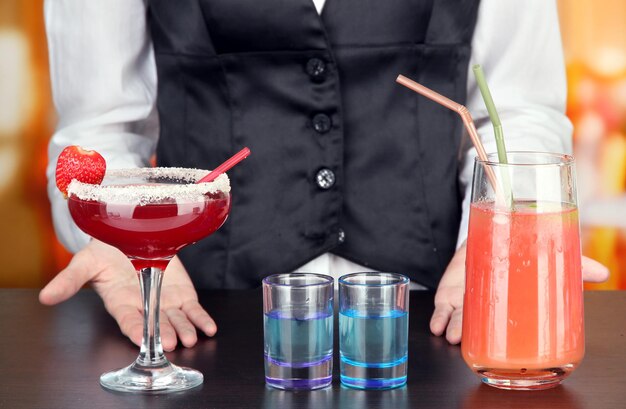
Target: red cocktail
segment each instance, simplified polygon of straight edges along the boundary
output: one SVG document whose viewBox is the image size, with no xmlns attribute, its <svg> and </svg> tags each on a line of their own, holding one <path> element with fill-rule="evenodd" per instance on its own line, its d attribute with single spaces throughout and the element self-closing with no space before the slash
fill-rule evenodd
<svg viewBox="0 0 626 409">
<path fill-rule="evenodd" d="M 209 171 L 174 168 L 144 168 L 138 169 L 108 171 L 101 185 L 86 184 L 73 180 L 68 189 L 68 204 L 70 212 L 78 227 L 91 236 L 115 247 L 127 255 L 139 273 L 144 304 L 144 333 L 140 355 L 134 363 L 128 367 L 102 375 L 101 383 L 104 387 L 119 391 L 167 392 L 188 389 L 202 383 L 203 378 L 201 373 L 192 369 L 175 367 L 164 356 L 159 333 L 159 296 L 163 271 L 171 259 L 182 247 L 195 242 L 215 232 L 224 222 L 229 214 L 231 201 L 229 180 L 224 173 L 213 182 L 195 184 Z"/>
<path fill-rule="evenodd" d="M 464 301 L 462 350 L 464 359 L 471 369 L 487 384 L 506 389 L 542 389 L 557 385 L 578 366 L 584 355 L 584 330 L 581 261 L 578 214 L 576 202 L 573 160 L 563 155 L 511 153 L 511 165 L 477 162 L 475 169 L 475 178 L 467 246 L 465 296 Z M 498 202 L 491 186 L 484 178 L 484 166 L 491 166 L 499 182 L 500 198 L 509 196 L 505 189 L 512 189 L 513 202 Z"/>
</svg>

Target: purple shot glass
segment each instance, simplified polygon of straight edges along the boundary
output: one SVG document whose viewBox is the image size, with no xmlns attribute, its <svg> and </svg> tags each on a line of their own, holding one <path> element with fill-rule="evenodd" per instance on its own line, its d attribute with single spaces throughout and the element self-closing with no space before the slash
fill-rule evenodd
<svg viewBox="0 0 626 409">
<path fill-rule="evenodd" d="M 318 274 L 298 273 L 270 275 L 263 280 L 263 290 L 265 379 L 268 385 L 279 389 L 308 390 L 324 388 L 332 384 L 333 346 L 333 305 L 334 285 L 332 277 Z"/>
</svg>

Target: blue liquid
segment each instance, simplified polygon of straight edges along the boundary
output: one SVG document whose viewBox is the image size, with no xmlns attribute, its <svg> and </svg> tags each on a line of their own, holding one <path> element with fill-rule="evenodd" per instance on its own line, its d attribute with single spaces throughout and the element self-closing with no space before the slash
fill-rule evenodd
<svg viewBox="0 0 626 409">
<path fill-rule="evenodd" d="M 364 389 L 384 389 L 397 387 L 406 384 L 406 377 L 408 345 L 408 312 L 397 310 L 390 310 L 370 313 L 366 315 L 354 310 L 346 310 L 339 313 L 340 348 L 341 364 L 341 382 L 347 386 Z"/>
<path fill-rule="evenodd" d="M 333 327 L 333 319 L 332 312 L 324 314 L 317 312 L 313 314 L 306 312 L 290 311 L 286 313 L 276 310 L 264 315 L 265 349 L 265 370 L 267 383 L 272 386 L 284 389 L 315 389 L 330 385 L 332 379 Z"/>
</svg>

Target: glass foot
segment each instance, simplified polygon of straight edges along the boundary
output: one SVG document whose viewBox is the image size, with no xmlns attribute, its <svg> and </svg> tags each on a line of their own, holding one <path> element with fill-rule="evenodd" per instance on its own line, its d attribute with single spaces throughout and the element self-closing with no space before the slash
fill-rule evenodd
<svg viewBox="0 0 626 409">
<path fill-rule="evenodd" d="M 571 368 L 567 367 L 563 368 L 551 368 L 532 370 L 521 369 L 521 371 L 489 370 L 482 370 L 477 372 L 483 383 L 496 388 L 510 390 L 540 390 L 552 388 L 558 386 L 571 372 Z"/>
<path fill-rule="evenodd" d="M 120 392 L 141 393 L 166 393 L 182 391 L 196 387 L 202 384 L 203 380 L 203 375 L 198 371 L 192 369 L 179 367 L 168 362 L 156 367 L 148 367 L 140 365 L 136 362 L 129 366 L 115 371 L 104 373 L 100 378 L 100 384 L 107 389 Z"/>
</svg>

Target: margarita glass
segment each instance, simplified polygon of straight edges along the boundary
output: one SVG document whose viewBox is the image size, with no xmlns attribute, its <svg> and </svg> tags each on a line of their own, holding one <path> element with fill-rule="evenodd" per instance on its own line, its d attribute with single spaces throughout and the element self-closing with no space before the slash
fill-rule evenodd
<svg viewBox="0 0 626 409">
<path fill-rule="evenodd" d="M 128 257 L 138 273 L 143 301 L 144 330 L 140 354 L 133 364 L 125 368 L 103 374 L 100 379 L 101 385 L 108 389 L 125 392 L 171 392 L 184 390 L 200 385 L 204 376 L 196 370 L 174 366 L 164 356 L 159 329 L 159 302 L 163 271 L 169 262 L 180 249 L 213 233 L 223 224 L 229 214 L 231 201 L 229 179 L 224 173 L 209 183 L 195 183 L 209 172 L 196 169 L 170 168 L 138 168 L 121 170 L 108 170 L 101 185 L 95 185 L 72 181 L 68 189 L 68 203 L 70 214 L 79 228 L 94 238 L 117 248 Z"/>
</svg>

